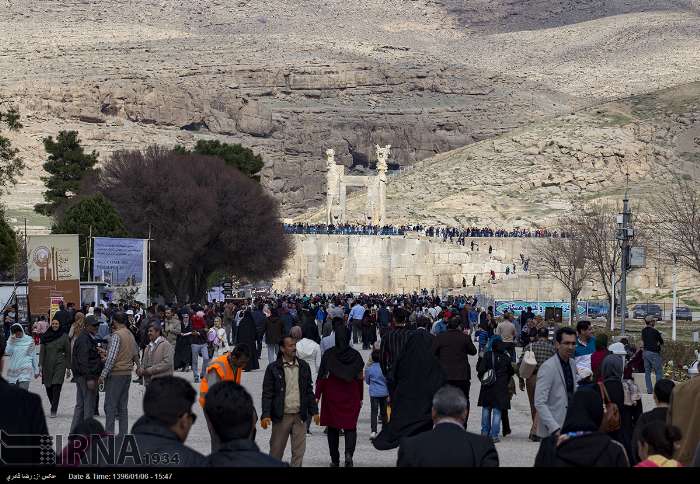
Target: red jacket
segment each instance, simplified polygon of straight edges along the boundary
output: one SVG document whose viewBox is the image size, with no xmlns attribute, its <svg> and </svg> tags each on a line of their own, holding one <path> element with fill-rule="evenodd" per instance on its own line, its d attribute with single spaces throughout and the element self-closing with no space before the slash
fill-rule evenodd
<svg viewBox="0 0 700 484">
<path fill-rule="evenodd" d="M 359 379 L 348 382 L 331 375 L 327 378 L 318 378 L 316 384 L 316 400 L 321 399 L 321 404 L 320 421 L 321 426 L 326 426 L 339 429 L 350 430 L 356 429 L 363 398 L 363 380 Z"/>
</svg>

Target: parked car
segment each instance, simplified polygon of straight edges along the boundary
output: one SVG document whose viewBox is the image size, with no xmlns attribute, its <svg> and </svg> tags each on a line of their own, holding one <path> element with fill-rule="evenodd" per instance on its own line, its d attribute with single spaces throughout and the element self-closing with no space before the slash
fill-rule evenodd
<svg viewBox="0 0 700 484">
<path fill-rule="evenodd" d="M 683 306 L 677 306 L 676 311 L 676 318 L 677 320 L 681 320 L 692 321 L 692 312 L 689 307 Z"/>
<path fill-rule="evenodd" d="M 663 320 L 663 313 L 662 309 L 659 305 L 655 304 L 639 304 L 634 306 L 633 311 L 633 319 L 643 319 L 649 315 L 653 316 L 658 321 Z"/>
</svg>

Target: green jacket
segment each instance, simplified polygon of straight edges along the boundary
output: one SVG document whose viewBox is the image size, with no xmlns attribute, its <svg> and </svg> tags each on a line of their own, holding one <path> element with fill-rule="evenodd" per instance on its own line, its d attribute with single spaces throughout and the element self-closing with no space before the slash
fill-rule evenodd
<svg viewBox="0 0 700 484">
<path fill-rule="evenodd" d="M 68 335 L 64 333 L 57 339 L 47 344 L 40 344 L 40 354 L 39 363 L 42 373 L 42 381 L 44 385 L 50 385 L 63 384 L 66 374 L 66 369 L 71 367 L 71 347 Z"/>
</svg>

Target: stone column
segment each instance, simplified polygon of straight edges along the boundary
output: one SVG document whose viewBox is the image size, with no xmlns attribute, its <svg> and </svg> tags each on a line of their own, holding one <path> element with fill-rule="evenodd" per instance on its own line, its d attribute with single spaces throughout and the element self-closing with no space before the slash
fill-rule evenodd
<svg viewBox="0 0 700 484">
<path fill-rule="evenodd" d="M 386 195 L 387 173 L 388 168 L 387 161 L 390 151 L 391 145 L 387 145 L 382 148 L 378 145 L 376 145 L 377 159 L 377 169 L 378 173 L 377 180 L 377 187 L 375 207 L 376 215 L 377 225 L 384 225 L 386 222 Z"/>
<path fill-rule="evenodd" d="M 339 183 L 338 176 L 338 172 L 334 158 L 334 151 L 333 148 L 326 150 L 327 162 L 327 172 L 326 177 L 327 189 L 326 220 L 327 224 L 333 224 L 333 205 L 338 202 L 338 187 Z"/>
</svg>

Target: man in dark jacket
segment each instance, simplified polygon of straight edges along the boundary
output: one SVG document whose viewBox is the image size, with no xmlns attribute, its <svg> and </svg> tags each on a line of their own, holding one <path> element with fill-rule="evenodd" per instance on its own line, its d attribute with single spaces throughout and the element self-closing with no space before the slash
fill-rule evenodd
<svg viewBox="0 0 700 484">
<path fill-rule="evenodd" d="M 419 434 L 415 436 L 402 439 L 398 454 L 397 467 L 499 467 L 499 459 L 495 446 L 489 438 L 468 432 L 464 428 L 468 410 L 468 403 L 461 390 L 450 385 L 446 385 L 436 392 L 433 399 L 432 416 L 434 423 L 434 428 L 430 431 Z"/>
<path fill-rule="evenodd" d="M 432 351 L 438 359 L 447 376 L 447 384 L 454 386 L 462 390 L 467 401 L 467 414 L 465 418 L 465 426 L 467 421 L 470 407 L 469 402 L 471 371 L 468 359 L 468 355 L 475 355 L 477 350 L 470 337 L 458 329 L 459 317 L 454 317 L 449 320 L 447 325 L 448 330 L 436 336 L 432 343 Z"/>
<path fill-rule="evenodd" d="M 143 416 L 138 419 L 133 426 L 130 434 L 103 437 L 109 441 L 103 443 L 107 449 L 128 449 L 132 452 L 115 453 L 114 462 L 106 462 L 104 453 L 88 449 L 86 454 L 90 460 L 90 464 L 101 466 L 132 466 L 146 465 L 186 467 L 201 467 L 206 464 L 205 457 L 184 444 L 190 431 L 196 420 L 196 415 L 191 411 L 197 394 L 189 382 L 179 377 L 166 376 L 153 380 L 146 388 L 143 401 Z"/>
<path fill-rule="evenodd" d="M 214 467 L 288 467 L 283 462 L 261 452 L 255 442 L 255 436 L 257 416 L 251 396 L 241 385 L 230 381 L 224 381 L 216 384 L 209 390 L 204 408 L 210 433 L 212 437 L 212 453 L 207 459 L 207 465 Z"/>
<path fill-rule="evenodd" d="M 2 444 L 0 451 L 0 467 L 20 465 L 26 466 L 30 465 L 55 464 L 55 456 L 53 452 L 40 397 L 15 385 L 11 385 L 0 376 L 0 402 L 2 402 L 2 410 L 0 414 L 0 425 Z M 6 344 L 4 335 L 0 334 L 0 374 L 2 374 L 3 358 Z M 41 449 L 45 438 L 49 438 L 48 455 Z"/>
<path fill-rule="evenodd" d="M 268 365 L 264 376 L 262 396 L 262 416 L 261 425 L 265 430 L 272 423 L 272 431 L 270 439 L 270 455 L 281 461 L 290 435 L 292 442 L 292 455 L 291 466 L 296 467 L 301 467 L 305 450 L 306 427 L 305 422 L 311 415 L 319 425 L 318 407 L 312 386 L 312 376 L 310 367 L 306 362 L 296 357 L 296 340 L 290 336 L 284 336 L 280 343 L 281 356 L 274 362 Z"/>
<path fill-rule="evenodd" d="M 95 413 L 98 388 L 97 382 L 103 368 L 103 355 L 106 360 L 106 352 L 97 347 L 96 334 L 100 323 L 93 315 L 85 317 L 85 329 L 75 340 L 72 352 L 72 369 L 76 386 L 76 403 L 71 428 L 72 432 L 81 421 L 94 417 Z"/>
<path fill-rule="evenodd" d="M 255 323 L 256 331 L 256 347 L 258 358 L 259 360 L 262 356 L 262 341 L 265 330 L 265 325 L 267 317 L 264 313 L 262 304 L 259 304 L 253 312 L 253 319 Z"/>
</svg>

